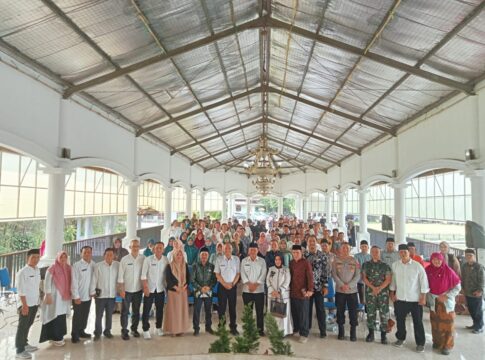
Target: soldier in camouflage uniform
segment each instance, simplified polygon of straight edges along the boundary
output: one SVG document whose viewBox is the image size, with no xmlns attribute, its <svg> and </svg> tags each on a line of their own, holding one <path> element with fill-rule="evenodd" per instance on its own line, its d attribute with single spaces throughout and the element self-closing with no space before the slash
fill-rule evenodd
<svg viewBox="0 0 485 360">
<path fill-rule="evenodd" d="M 389 319 L 389 284 L 391 283 L 392 271 L 390 267 L 380 259 L 380 248 L 374 245 L 371 249 L 371 260 L 363 264 L 362 269 L 362 278 L 366 286 L 366 297 L 365 295 L 367 310 L 367 325 L 369 329 L 369 333 L 366 338 L 366 342 L 374 342 L 374 330 L 376 330 L 376 315 L 379 310 L 380 316 L 381 344 L 388 344 L 386 336 L 387 323 Z"/>
</svg>

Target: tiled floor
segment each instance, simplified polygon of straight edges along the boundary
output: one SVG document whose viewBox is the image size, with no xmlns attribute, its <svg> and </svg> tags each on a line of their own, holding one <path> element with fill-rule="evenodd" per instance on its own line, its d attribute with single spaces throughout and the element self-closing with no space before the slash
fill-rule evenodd
<svg viewBox="0 0 485 360">
<path fill-rule="evenodd" d="M 411 322 L 408 322 L 408 342 L 401 350 L 390 345 L 384 346 L 379 343 L 369 344 L 365 343 L 366 330 L 364 322 L 358 328 L 358 340 L 355 344 L 348 341 L 338 341 L 335 333 L 330 332 L 326 339 L 319 339 L 315 318 L 311 336 L 306 344 L 299 344 L 293 337 L 289 337 L 296 358 L 319 359 L 336 359 L 340 360 L 351 359 L 391 359 L 395 360 L 404 359 L 408 360 L 417 359 L 440 359 L 485 360 L 485 334 L 477 335 L 472 334 L 464 328 L 471 322 L 468 316 L 458 316 L 456 322 L 457 335 L 455 341 L 455 348 L 451 355 L 446 357 L 432 350 L 429 317 L 429 313 L 424 314 L 427 341 L 425 353 L 421 354 L 414 352 L 415 347 Z M 110 340 L 103 338 L 98 342 L 94 343 L 90 340 L 75 344 L 71 344 L 69 333 L 66 337 L 66 345 L 61 349 L 45 343 L 40 345 L 40 349 L 34 354 L 33 358 L 50 360 L 65 359 L 77 360 L 86 359 L 134 359 L 138 358 L 151 359 L 164 358 L 185 360 L 192 359 L 222 359 L 228 356 L 208 355 L 209 344 L 217 338 L 203 332 L 199 337 L 192 336 L 192 332 L 188 333 L 183 337 L 174 338 L 166 336 L 160 338 L 153 335 L 152 340 L 136 339 L 132 338 L 128 341 L 123 341 L 120 337 L 119 315 L 114 315 L 113 328 L 114 339 Z M 11 309 L 0 316 L 0 359 L 13 359 L 15 355 L 14 345 L 17 317 Z M 37 319 L 31 331 L 31 344 L 36 345 L 40 332 L 40 324 Z M 258 354 L 264 354 L 270 347 L 267 338 L 261 338 Z M 94 314 L 91 313 L 88 328 L 89 333 L 93 331 Z M 232 354 L 231 358 L 245 359 Z M 389 339 L 393 341 L 395 336 L 390 334 Z M 238 313 L 242 308 L 242 302 L 238 307 Z M 218 317 L 213 313 L 213 320 Z"/>
</svg>

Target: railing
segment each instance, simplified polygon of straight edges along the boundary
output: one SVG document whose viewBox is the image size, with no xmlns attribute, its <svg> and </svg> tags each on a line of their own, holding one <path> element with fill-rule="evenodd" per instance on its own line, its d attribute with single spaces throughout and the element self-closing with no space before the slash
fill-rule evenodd
<svg viewBox="0 0 485 360">
<path fill-rule="evenodd" d="M 115 238 L 121 238 L 125 237 L 125 233 L 118 233 L 116 234 L 110 234 L 87 239 L 78 240 L 63 244 L 62 248 L 68 254 L 71 264 L 79 260 L 80 258 L 80 251 L 83 246 L 91 246 L 93 249 L 93 257 L 94 261 L 98 261 L 102 258 L 104 251 L 107 247 L 111 247 Z M 12 287 L 14 285 L 17 272 L 25 265 L 27 260 L 26 255 L 28 250 L 4 254 L 0 254 L 0 268 L 6 267 L 10 274 Z M 152 238 L 156 241 L 160 241 L 160 232 L 163 228 L 163 225 L 136 230 L 137 231 L 137 235 L 140 239 L 141 246 L 145 247 L 149 239 Z"/>
<path fill-rule="evenodd" d="M 433 252 L 439 252 L 439 243 L 431 242 L 419 239 L 412 237 L 406 237 L 407 242 L 413 242 L 416 246 L 416 250 L 418 254 L 422 255 L 424 259 L 429 259 L 429 258 Z M 386 232 L 372 229 L 367 229 L 370 234 L 371 245 L 376 245 L 384 249 L 385 245 L 386 238 L 391 235 Z M 459 258 L 462 258 L 464 255 L 464 250 L 456 248 L 450 246 L 450 252 Z"/>
</svg>

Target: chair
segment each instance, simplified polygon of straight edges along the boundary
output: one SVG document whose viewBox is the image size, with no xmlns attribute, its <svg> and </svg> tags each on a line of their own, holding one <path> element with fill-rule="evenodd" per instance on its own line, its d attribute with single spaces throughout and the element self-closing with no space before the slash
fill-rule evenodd
<svg viewBox="0 0 485 360">
<path fill-rule="evenodd" d="M 16 294 L 18 289 L 11 287 L 11 280 L 9 272 L 7 268 L 1 268 L 0 271 L 0 298 L 4 301 L 6 305 L 17 304 Z"/>
<path fill-rule="evenodd" d="M 328 281 L 328 291 L 326 295 L 325 294 L 324 299 L 328 299 L 328 300 L 336 298 L 335 297 L 335 293 L 334 282 L 332 278 L 329 278 Z M 325 309 L 330 310 L 332 310 L 336 309 L 336 305 L 334 301 L 324 301 L 324 305 Z"/>
</svg>

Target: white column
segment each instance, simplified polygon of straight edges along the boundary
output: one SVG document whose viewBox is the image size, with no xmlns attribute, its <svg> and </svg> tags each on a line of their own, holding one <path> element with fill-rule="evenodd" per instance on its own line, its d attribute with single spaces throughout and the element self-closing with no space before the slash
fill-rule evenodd
<svg viewBox="0 0 485 360">
<path fill-rule="evenodd" d="M 170 228 L 172 219 L 171 220 L 172 212 L 172 193 L 173 189 L 171 188 L 166 188 L 165 191 L 165 197 L 164 218 L 164 229 L 168 229 Z"/>
<path fill-rule="evenodd" d="M 45 253 L 41 260 L 41 267 L 47 266 L 54 263 L 58 252 L 62 250 L 62 245 L 64 241 L 64 208 L 65 186 L 65 176 L 69 171 L 62 168 L 51 168 L 43 170 L 48 176 L 48 191 L 47 208 L 46 231 L 46 242 Z"/>
<path fill-rule="evenodd" d="M 222 203 L 221 218 L 221 222 L 223 223 L 227 221 L 227 207 L 226 200 L 227 202 L 227 197 L 225 193 L 223 193 L 222 196 Z"/>
<path fill-rule="evenodd" d="M 333 193 L 327 193 L 326 200 L 327 200 L 326 207 L 326 225 L 328 229 L 332 230 L 333 226 L 331 222 L 332 216 L 332 209 L 333 205 L 332 203 L 333 197 Z"/>
<path fill-rule="evenodd" d="M 308 199 L 310 199 L 306 196 L 305 196 L 303 197 L 302 198 L 302 218 L 305 222 L 308 218 L 308 208 L 309 210 L 308 203 Z"/>
<path fill-rule="evenodd" d="M 295 201 L 296 202 L 295 206 L 296 216 L 298 219 L 302 219 L 302 197 L 300 196 L 298 196 Z"/>
<path fill-rule="evenodd" d="M 123 246 L 128 247 L 131 240 L 138 239 L 137 234 L 137 219 L 138 208 L 137 204 L 138 196 L 138 189 L 139 181 L 126 181 L 125 183 L 127 187 L 127 212 L 126 231 L 126 235 L 123 241 Z"/>
<path fill-rule="evenodd" d="M 472 221 L 477 223 L 485 228 L 485 170 L 475 170 L 472 174 L 468 175 L 470 179 L 471 185 L 471 192 L 472 212 L 471 217 Z"/>
<path fill-rule="evenodd" d="M 90 217 L 86 217 L 84 223 L 84 239 L 88 239 L 93 237 L 93 231 L 92 218 Z"/>
<path fill-rule="evenodd" d="M 199 216 L 201 219 L 204 218 L 205 208 L 205 192 L 203 191 L 201 191 L 200 204 L 199 212 L 200 214 Z"/>
<path fill-rule="evenodd" d="M 346 225 L 345 218 L 347 214 L 346 213 L 346 209 L 345 192 L 340 190 L 339 195 L 339 210 L 338 219 L 339 227 L 340 231 L 343 231 L 345 235 L 346 240 L 347 238 Z"/>
<path fill-rule="evenodd" d="M 186 215 L 190 218 L 188 219 L 192 218 L 192 192 L 190 189 L 186 191 L 186 207 L 185 212 L 186 210 Z"/>
<path fill-rule="evenodd" d="M 282 216 L 284 211 L 283 206 L 283 198 L 284 197 L 280 196 L 278 198 L 278 216 Z"/>
<path fill-rule="evenodd" d="M 250 219 L 251 203 L 251 197 L 247 196 L 246 199 L 246 218 L 247 220 Z"/>
<path fill-rule="evenodd" d="M 113 233 L 113 225 L 114 221 L 113 220 L 113 216 L 108 216 L 104 218 L 104 232 L 107 236 L 108 235 Z"/>
<path fill-rule="evenodd" d="M 77 222 L 76 235 L 76 240 L 77 240 L 81 239 L 82 235 L 82 218 L 77 218 Z"/>
<path fill-rule="evenodd" d="M 370 235 L 368 232 L 368 227 L 367 218 L 368 212 L 367 199 L 367 195 L 369 191 L 368 189 L 362 189 L 358 191 L 359 195 L 359 231 L 357 235 L 358 244 L 362 240 L 370 241 Z"/>
<path fill-rule="evenodd" d="M 394 189 L 394 234 L 395 242 L 397 245 L 402 243 L 406 243 L 406 217 L 405 200 L 406 184 L 395 184 L 391 185 Z"/>
</svg>

